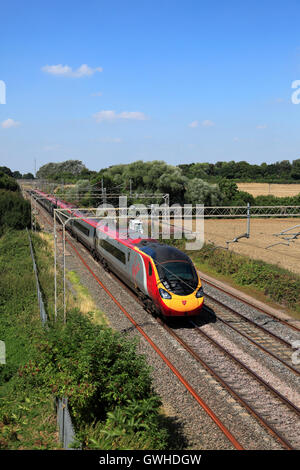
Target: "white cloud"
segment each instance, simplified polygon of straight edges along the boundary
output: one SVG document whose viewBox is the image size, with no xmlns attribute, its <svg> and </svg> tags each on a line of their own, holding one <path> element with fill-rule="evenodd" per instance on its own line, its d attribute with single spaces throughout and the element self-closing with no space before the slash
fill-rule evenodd
<svg viewBox="0 0 300 470">
<path fill-rule="evenodd" d="M 99 139 L 99 142 L 104 143 L 121 143 L 122 141 L 122 139 L 120 138 L 106 137 L 102 137 L 104 138 Z"/>
<path fill-rule="evenodd" d="M 201 125 L 204 127 L 211 127 L 215 125 L 215 123 L 213 121 L 209 120 L 205 120 L 201 122 Z M 198 120 L 195 120 L 189 124 L 189 127 L 194 128 L 195 128 L 199 127 L 199 123 L 200 124 Z"/>
<path fill-rule="evenodd" d="M 239 140 L 239 138 L 238 137 L 234 137 L 233 140 L 234 142 L 238 142 Z"/>
<path fill-rule="evenodd" d="M 263 125 L 257 125 L 256 128 L 259 129 L 266 129 L 267 127 L 267 125 L 265 124 L 261 124 Z"/>
<path fill-rule="evenodd" d="M 138 112 L 130 112 L 126 111 L 119 113 L 114 112 L 116 111 L 110 110 L 105 110 L 97 112 L 93 116 L 97 122 L 109 121 L 111 122 L 119 120 L 146 120 L 147 118 L 144 113 Z"/>
<path fill-rule="evenodd" d="M 1 124 L 2 128 L 8 129 L 9 128 L 18 127 L 21 123 L 10 118 L 8 118 L 8 119 L 2 122 Z"/>
<path fill-rule="evenodd" d="M 69 66 L 67 65 L 58 64 L 56 65 L 47 65 L 43 67 L 42 66 L 42 71 L 46 73 L 48 73 L 52 75 L 69 77 L 80 78 L 86 76 L 90 76 L 97 72 L 101 72 L 104 70 L 100 67 L 92 68 L 90 67 L 86 64 L 82 64 L 78 69 L 74 70 Z"/>
<path fill-rule="evenodd" d="M 103 93 L 101 92 L 94 92 L 96 93 L 91 93 L 91 96 L 95 97 L 99 97 L 103 95 Z"/>
<path fill-rule="evenodd" d="M 146 120 L 146 115 L 145 117 L 144 113 L 138 112 L 126 112 L 126 111 L 121 113 L 117 116 L 121 119 L 138 120 Z"/>
<path fill-rule="evenodd" d="M 194 121 L 189 124 L 189 127 L 194 128 L 198 127 L 199 123 L 197 120 Z"/>
<path fill-rule="evenodd" d="M 215 123 L 213 121 L 209 120 L 205 120 L 201 122 L 202 126 L 207 127 L 211 127 L 215 125 Z"/>
</svg>

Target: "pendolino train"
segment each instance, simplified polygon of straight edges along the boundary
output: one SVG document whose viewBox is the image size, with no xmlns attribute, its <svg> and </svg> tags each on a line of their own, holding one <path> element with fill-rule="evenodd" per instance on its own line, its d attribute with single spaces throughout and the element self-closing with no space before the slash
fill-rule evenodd
<svg viewBox="0 0 300 470">
<path fill-rule="evenodd" d="M 112 231 L 101 223 L 101 219 L 90 219 L 88 213 L 76 211 L 73 205 L 37 190 L 31 190 L 31 194 L 52 216 L 55 208 L 63 209 L 73 217 L 79 217 L 66 223 L 66 228 L 74 237 L 88 248 L 95 259 L 101 262 L 104 267 L 114 273 L 134 291 L 142 301 L 146 309 L 156 315 L 167 317 L 193 316 L 198 315 L 204 303 L 203 290 L 199 276 L 190 258 L 184 253 L 177 249 L 150 238 L 142 238 L 140 233 L 130 233 L 128 238 L 122 238 L 119 231 Z"/>
</svg>

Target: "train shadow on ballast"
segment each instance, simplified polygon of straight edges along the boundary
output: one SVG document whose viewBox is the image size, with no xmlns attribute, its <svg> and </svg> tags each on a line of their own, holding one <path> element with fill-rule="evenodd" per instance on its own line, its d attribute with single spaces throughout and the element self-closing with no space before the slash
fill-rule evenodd
<svg viewBox="0 0 300 470">
<path fill-rule="evenodd" d="M 193 317 L 177 317 L 167 318 L 163 321 L 170 327 L 174 329 L 186 328 L 187 329 L 193 329 L 197 326 L 198 328 L 207 324 L 214 323 L 218 320 L 214 311 L 214 310 L 204 304 L 204 307 L 201 312 L 197 316 Z"/>
</svg>

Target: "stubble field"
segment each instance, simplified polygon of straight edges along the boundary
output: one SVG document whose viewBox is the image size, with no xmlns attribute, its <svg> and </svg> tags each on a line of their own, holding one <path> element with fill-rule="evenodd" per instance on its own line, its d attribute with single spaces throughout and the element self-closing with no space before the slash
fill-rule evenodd
<svg viewBox="0 0 300 470">
<path fill-rule="evenodd" d="M 237 242 L 226 244 L 226 241 L 231 241 L 236 237 L 246 232 L 247 219 L 221 219 L 219 220 L 205 219 L 204 226 L 205 242 L 224 247 L 228 246 L 230 250 L 256 259 L 260 259 L 268 263 L 276 264 L 293 272 L 300 273 L 300 238 L 290 242 L 288 247 L 288 240 L 274 236 L 275 234 L 299 224 L 295 229 L 289 231 L 283 236 L 287 237 L 296 232 L 300 232 L 300 219 L 292 218 L 253 218 L 250 222 L 250 239 L 242 238 Z M 269 248 L 266 247 L 277 244 Z"/>
<path fill-rule="evenodd" d="M 261 195 L 271 195 L 279 197 L 294 196 L 300 193 L 300 184 L 280 184 L 258 183 L 237 183 L 238 189 L 242 191 L 246 191 L 255 197 Z"/>
</svg>

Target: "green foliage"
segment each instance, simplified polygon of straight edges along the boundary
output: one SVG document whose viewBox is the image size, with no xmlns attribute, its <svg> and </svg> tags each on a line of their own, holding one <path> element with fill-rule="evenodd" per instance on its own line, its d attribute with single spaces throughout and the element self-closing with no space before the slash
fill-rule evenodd
<svg viewBox="0 0 300 470">
<path fill-rule="evenodd" d="M 300 305 L 300 276 L 278 267 L 275 265 L 269 264 L 259 260 L 255 260 L 235 253 L 217 249 L 212 245 L 205 244 L 202 249 L 189 254 L 196 263 L 202 263 L 206 264 L 219 274 L 231 276 L 238 285 L 245 286 L 251 286 L 261 291 L 269 298 L 285 306 L 295 308 Z"/>
<path fill-rule="evenodd" d="M 28 173 L 23 174 L 22 178 L 24 179 L 28 179 L 30 180 L 34 179 L 34 175 L 30 172 Z"/>
<path fill-rule="evenodd" d="M 70 182 L 75 182 L 79 178 L 85 178 L 91 175 L 94 172 L 90 172 L 81 161 L 77 160 L 67 160 L 67 161 L 56 163 L 51 162 L 40 167 L 36 174 L 36 178 L 42 178 L 50 180 L 59 181 L 64 180 Z"/>
<path fill-rule="evenodd" d="M 107 439 L 107 432 L 113 428 L 114 432 L 109 441 L 112 447 L 122 445 L 119 440 L 128 430 L 132 433 L 134 448 L 140 448 L 147 440 L 149 447 L 166 448 L 166 430 L 160 428 L 159 412 L 160 400 L 153 391 L 148 367 L 144 357 L 136 353 L 136 343 L 106 327 L 93 324 L 88 317 L 83 316 L 80 312 L 74 310 L 68 313 L 67 325 L 56 324 L 37 342 L 38 354 L 33 361 L 22 366 L 19 371 L 28 387 L 44 389 L 46 394 L 51 392 L 60 397 L 68 397 L 76 429 L 87 447 L 96 445 L 90 440 L 89 432 L 94 436 L 94 425 L 98 429 L 100 442 Z M 141 434 L 141 442 L 136 441 Z"/>
<path fill-rule="evenodd" d="M 30 212 L 30 203 L 24 200 L 20 192 L 20 189 L 17 183 L 13 177 L 9 176 L 8 171 L 0 172 L 0 237 L 6 228 L 22 229 L 30 225 L 30 221 L 31 217 Z M 11 171 L 5 167 L 0 167 L 7 170 Z"/>
<path fill-rule="evenodd" d="M 0 174 L 4 173 L 5 174 L 11 177 L 13 176 L 13 174 L 11 170 L 9 170 L 11 169 L 5 166 L 1 166 L 0 169 Z"/>
<path fill-rule="evenodd" d="M 256 203 L 256 199 L 249 193 L 244 191 L 238 191 L 238 192 L 235 197 L 231 200 L 229 201 L 229 205 L 236 206 L 244 206 L 248 203 L 251 205 L 260 205 Z"/>
<path fill-rule="evenodd" d="M 254 204 L 257 205 L 264 205 L 268 206 L 277 205 L 300 205 L 300 192 L 298 195 L 294 196 L 281 197 L 277 197 L 272 195 L 268 195 L 264 196 L 263 195 L 255 197 Z"/>
<path fill-rule="evenodd" d="M 169 438 L 163 419 L 157 412 L 158 403 L 156 397 L 147 399 L 130 401 L 123 407 L 116 407 L 114 411 L 108 412 L 106 420 L 93 424 L 87 432 L 83 431 L 81 434 L 81 442 L 84 442 L 86 447 L 90 449 L 99 449 L 106 450 L 115 449 L 122 450 L 133 449 L 137 450 L 142 449 L 165 449 L 165 444 Z"/>
<path fill-rule="evenodd" d="M 138 193 L 151 194 L 168 193 L 170 197 L 170 202 L 182 204 L 186 203 L 210 205 L 247 205 L 248 201 L 251 205 L 263 205 L 263 200 L 254 197 L 248 193 L 238 190 L 236 181 L 277 182 L 294 182 L 300 179 L 300 159 L 291 162 L 285 161 L 269 164 L 253 165 L 245 161 L 235 162 L 235 161 L 211 163 L 196 163 L 173 166 L 159 160 L 145 162 L 141 160 L 128 164 L 121 164 L 102 169 L 97 173 L 86 169 L 80 160 L 70 160 L 60 163 L 48 163 L 39 169 L 37 176 L 50 180 L 76 183 L 74 187 L 66 188 L 65 199 L 83 206 L 98 206 L 102 201 L 101 197 L 93 195 L 96 189 L 100 190 L 102 186 L 106 188 L 108 197 L 111 193 L 128 195 L 131 188 L 133 194 Z M 128 203 L 162 203 L 162 199 L 158 196 L 156 201 L 152 195 L 151 202 L 144 198 L 132 197 Z M 285 201 L 277 197 L 276 204 L 295 204 L 296 202 L 290 198 Z M 118 199 L 109 199 L 108 202 L 114 205 L 118 205 Z M 79 189 L 82 194 L 76 199 Z"/>
<path fill-rule="evenodd" d="M 7 345 L 7 364 L 0 367 L 0 448 L 16 449 L 21 448 L 57 448 L 55 415 L 52 405 L 54 396 L 68 397 L 78 440 L 83 443 L 84 448 L 131 449 L 169 449 L 169 434 L 160 412 L 160 399 L 153 390 L 150 372 L 145 357 L 136 352 L 137 343 L 103 325 L 95 325 L 88 315 L 83 315 L 77 310 L 67 311 L 67 324 L 50 321 L 47 329 L 42 328 L 38 310 L 35 281 L 26 232 L 9 231 L 0 240 L 0 337 Z M 49 246 L 36 234 L 33 238 L 41 285 L 47 306 L 53 302 L 49 279 L 52 260 L 49 267 Z"/>
<path fill-rule="evenodd" d="M 0 172 L 0 190 L 2 189 L 12 191 L 19 191 L 19 187 L 17 183 L 14 178 L 3 172 Z"/>
<path fill-rule="evenodd" d="M 130 164 L 124 165 L 116 165 L 102 170 L 92 178 L 92 184 L 99 184 L 103 180 L 104 187 L 108 187 L 110 192 L 123 192 L 128 194 L 130 187 L 130 180 L 132 192 L 143 193 L 169 193 L 170 199 L 182 203 L 185 190 L 186 179 L 183 175 L 181 169 L 177 167 L 169 165 L 162 161 L 155 161 L 149 162 L 137 161 Z"/>
<path fill-rule="evenodd" d="M 14 171 L 13 173 L 12 171 L 12 177 L 16 179 L 20 179 L 22 178 L 22 174 L 18 171 Z"/>
<path fill-rule="evenodd" d="M 236 183 L 232 181 L 225 178 L 222 178 L 218 183 L 221 192 L 225 201 L 230 201 L 234 199 L 237 196 L 238 192 L 238 187 Z"/>
<path fill-rule="evenodd" d="M 7 167 L 4 166 L 0 167 L 0 188 L 8 189 L 14 191 L 19 189 L 18 185 L 17 184 L 14 180 L 15 179 L 34 179 L 34 175 L 31 173 L 27 173 L 22 176 L 22 174 L 18 171 L 13 171 L 13 172 Z M 1 180 L 3 176 L 4 175 L 10 178 L 10 184 L 8 187 L 7 185 L 3 186 L 1 184 Z M 3 181 L 6 181 L 4 179 L 2 182 L 3 185 Z"/>
<path fill-rule="evenodd" d="M 194 205 L 198 203 L 199 204 L 203 204 L 206 206 L 213 206 L 220 205 L 222 198 L 222 194 L 218 186 L 219 185 L 210 184 L 207 182 L 197 178 L 194 178 L 187 183 L 185 197 L 185 201 Z"/>
<path fill-rule="evenodd" d="M 0 237 L 6 228 L 12 228 L 17 230 L 21 230 L 25 228 L 30 226 L 31 218 L 31 212 L 30 203 L 23 199 L 22 195 L 18 191 L 13 192 L 13 191 L 0 190 Z"/>
<path fill-rule="evenodd" d="M 29 248 L 27 234 L 24 230 L 16 232 L 11 230 L 0 239 L 0 339 L 6 343 L 6 365 L 0 365 L 0 449 L 18 449 L 22 448 L 39 449 L 55 448 L 60 447 L 56 438 L 56 422 L 51 394 L 47 394 L 36 388 L 28 387 L 19 372 L 21 366 L 27 364 L 32 365 L 33 358 L 36 353 L 35 340 L 43 333 L 38 309 L 35 280 Z M 32 373 L 38 373 L 38 371 L 32 369 Z"/>
<path fill-rule="evenodd" d="M 218 162 L 214 164 L 204 163 L 195 163 L 180 165 L 178 166 L 182 169 L 183 175 L 191 179 L 197 177 L 205 180 L 217 182 L 224 178 L 229 180 L 240 181 L 273 182 L 283 183 L 292 182 L 298 182 L 300 179 L 300 159 L 295 159 L 292 163 L 286 160 L 270 164 L 262 163 L 261 165 L 251 164 L 245 161 L 241 161 L 237 162 L 233 161 L 225 162 Z"/>
</svg>

